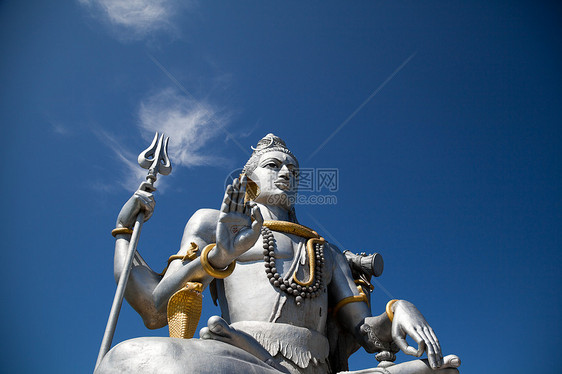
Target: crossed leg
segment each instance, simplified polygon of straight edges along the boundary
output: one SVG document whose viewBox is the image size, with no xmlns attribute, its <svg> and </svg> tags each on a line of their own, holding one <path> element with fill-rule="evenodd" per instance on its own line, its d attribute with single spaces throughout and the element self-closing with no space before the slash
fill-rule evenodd
<svg viewBox="0 0 562 374">
<path fill-rule="evenodd" d="M 211 316 L 208 321 L 208 326 L 200 330 L 200 338 L 204 340 L 212 339 L 213 340 L 217 340 L 234 346 L 240 348 L 266 363 L 272 367 L 284 373 L 287 373 L 286 369 L 277 363 L 270 353 L 251 336 L 244 332 L 232 328 L 225 320 L 218 316 Z"/>
<path fill-rule="evenodd" d="M 283 374 L 247 352 L 234 346 L 216 340 L 186 339 L 159 337 L 144 337 L 125 341 L 115 346 L 104 358 L 94 374 L 120 374 L 124 373 L 149 374 L 164 372 L 168 374 L 183 374 L 187 373 L 210 374 L 222 373 L 243 374 Z"/>
<path fill-rule="evenodd" d="M 415 360 L 393 365 L 383 368 L 379 367 L 370 369 L 366 369 L 357 371 L 343 372 L 337 374 L 458 374 L 457 366 L 460 366 L 460 359 L 455 355 L 448 355 L 443 358 L 444 363 L 439 370 L 432 370 L 427 359 L 419 360 Z"/>
</svg>

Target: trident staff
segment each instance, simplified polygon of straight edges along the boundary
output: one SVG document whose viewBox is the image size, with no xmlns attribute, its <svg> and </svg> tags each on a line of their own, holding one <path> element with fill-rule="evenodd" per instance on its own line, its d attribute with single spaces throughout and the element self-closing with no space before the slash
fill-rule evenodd
<svg viewBox="0 0 562 374">
<path fill-rule="evenodd" d="M 110 349 L 115 330 L 116 325 L 122 304 L 126 286 L 129 276 L 133 259 L 135 253 L 144 219 L 144 213 L 141 211 L 138 215 L 135 222 L 124 266 L 123 266 L 114 298 L 102 342 L 95 367 L 96 369 L 105 355 Z M 138 155 L 138 163 L 143 168 L 148 169 L 148 174 L 144 183 L 140 185 L 147 189 L 154 189 L 153 186 L 157 179 L 157 174 L 166 175 L 170 174 L 172 167 L 167 152 L 169 137 L 164 138 L 164 134 L 159 135 L 157 131 L 151 145 Z"/>
</svg>

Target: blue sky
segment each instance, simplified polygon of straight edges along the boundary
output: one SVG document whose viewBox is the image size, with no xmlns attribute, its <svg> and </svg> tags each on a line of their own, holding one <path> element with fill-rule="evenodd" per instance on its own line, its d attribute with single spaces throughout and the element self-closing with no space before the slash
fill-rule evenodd
<svg viewBox="0 0 562 374">
<path fill-rule="evenodd" d="M 270 131 L 284 138 L 304 167 L 338 169 L 338 191 L 319 191 L 337 196 L 337 204 L 308 204 L 296 207 L 299 220 L 347 250 L 382 253 L 386 267 L 373 296 L 373 313 L 380 314 L 389 298 L 403 298 L 415 303 L 435 329 L 445 352 L 461 356 L 461 373 L 553 373 L 561 340 L 561 197 L 560 192 L 561 42 L 561 8 L 553 2 L 507 1 L 437 2 L 365 1 L 343 2 L 201 2 L 80 0 L 62 2 L 0 1 L 0 116 L 5 160 L 2 174 L 4 294 L 2 364 L 6 372 L 80 373 L 93 370 L 115 287 L 112 274 L 113 239 L 110 234 L 118 211 L 145 174 L 135 161 L 157 129 L 171 136 L 170 156 L 175 170 L 158 181 L 156 213 L 143 228 L 139 248 L 150 264 L 160 271 L 169 255 L 177 251 L 183 227 L 195 209 L 219 207 L 227 174 L 245 164 L 252 145 Z M 130 306 L 124 305 L 113 342 L 140 336 L 168 334 L 166 329 L 148 331 Z M 351 360 L 353 370 L 377 365 L 374 357 L 358 352 Z M 206 294 L 203 320 L 218 312 Z"/>
</svg>

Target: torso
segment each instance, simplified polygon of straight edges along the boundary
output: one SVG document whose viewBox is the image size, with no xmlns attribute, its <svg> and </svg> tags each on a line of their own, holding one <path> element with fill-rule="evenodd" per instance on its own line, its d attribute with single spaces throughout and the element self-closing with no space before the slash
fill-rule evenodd
<svg viewBox="0 0 562 374">
<path fill-rule="evenodd" d="M 294 297 L 288 296 L 270 283 L 265 270 L 262 238 L 261 235 L 254 246 L 248 251 L 238 258 L 236 267 L 233 273 L 223 281 L 217 282 L 217 286 L 223 317 L 230 323 L 245 321 L 255 321 L 285 323 L 314 330 L 323 333 L 325 329 L 328 303 L 327 287 L 331 279 L 331 271 L 326 270 L 332 267 L 331 257 L 326 247 L 324 253 L 325 261 L 323 274 L 323 286 L 318 296 L 314 298 L 305 298 L 300 307 L 296 303 Z M 295 256 L 300 254 L 303 262 L 306 257 L 306 239 L 298 236 L 277 232 L 273 232 L 275 240 L 275 263 L 280 276 L 284 278 L 293 274 L 295 266 Z M 297 279 L 306 279 L 308 275 L 308 260 L 304 264 L 298 263 Z"/>
</svg>

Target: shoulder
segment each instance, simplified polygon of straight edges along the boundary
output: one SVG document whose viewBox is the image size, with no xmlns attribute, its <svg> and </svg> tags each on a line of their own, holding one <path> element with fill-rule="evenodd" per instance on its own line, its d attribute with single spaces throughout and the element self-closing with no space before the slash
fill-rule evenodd
<svg viewBox="0 0 562 374">
<path fill-rule="evenodd" d="M 343 255 L 340 249 L 334 244 L 326 241 L 325 244 L 325 246 L 330 253 L 333 254 L 339 254 Z"/>
<path fill-rule="evenodd" d="M 329 257 L 332 262 L 333 263 L 338 262 L 342 260 L 345 260 L 345 256 L 339 248 L 339 247 L 334 244 L 329 242 L 325 242 L 325 248 L 324 253 L 325 251 L 325 256 L 329 256 Z"/>
<path fill-rule="evenodd" d="M 185 227 L 182 242 L 187 239 L 197 237 L 208 243 L 215 242 L 216 227 L 219 215 L 219 211 L 215 209 L 199 209 L 190 218 Z"/>
<path fill-rule="evenodd" d="M 325 256 L 328 260 L 334 272 L 341 273 L 347 277 L 353 278 L 351 276 L 349 264 L 345 255 L 335 244 L 326 242 L 325 247 Z"/>
<path fill-rule="evenodd" d="M 219 215 L 219 210 L 215 209 L 199 209 L 192 215 L 187 224 L 188 225 L 203 227 L 210 224 L 216 225 Z"/>
</svg>

